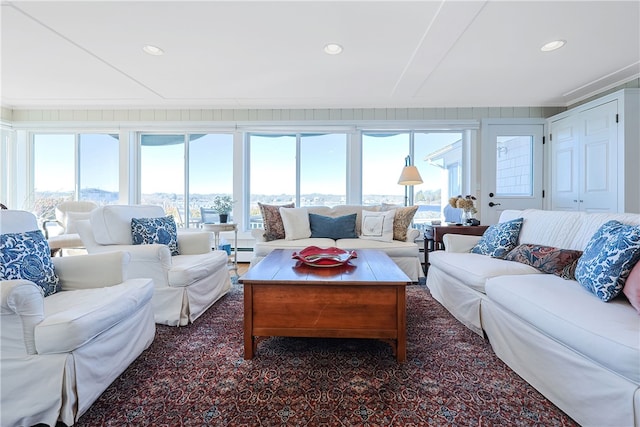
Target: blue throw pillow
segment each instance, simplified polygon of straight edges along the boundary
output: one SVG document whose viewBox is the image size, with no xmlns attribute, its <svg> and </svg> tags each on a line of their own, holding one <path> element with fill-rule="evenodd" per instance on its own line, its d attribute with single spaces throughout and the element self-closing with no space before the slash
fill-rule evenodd
<svg viewBox="0 0 640 427">
<path fill-rule="evenodd" d="M 179 255 L 177 240 L 177 227 L 174 219 L 171 215 L 166 217 L 150 218 L 132 218 L 131 223 L 133 245 L 148 244 L 153 244 L 155 243 L 168 245 L 172 255 Z"/>
<path fill-rule="evenodd" d="M 339 217 L 329 217 L 310 213 L 309 217 L 311 232 L 311 238 L 329 238 L 333 239 L 350 238 L 357 238 L 356 227 L 356 213 Z"/>
<path fill-rule="evenodd" d="M 616 297 L 623 288 L 632 268 L 640 259 L 640 227 L 622 224 L 618 221 L 608 221 L 599 228 L 588 243 L 582 255 L 578 261 L 575 273 L 576 280 L 585 288 L 606 302 Z"/>
<path fill-rule="evenodd" d="M 486 255 L 496 258 L 503 258 L 513 249 L 517 246 L 518 238 L 523 222 L 523 218 L 519 218 L 513 220 L 492 225 L 486 230 L 478 243 L 472 248 L 471 253 Z"/>
<path fill-rule="evenodd" d="M 20 279 L 32 281 L 43 289 L 45 297 L 60 291 L 59 279 L 56 274 L 50 256 L 50 248 L 47 241 L 40 230 L 21 233 L 9 233 L 0 235 L 0 280 L 13 280 Z"/>
</svg>

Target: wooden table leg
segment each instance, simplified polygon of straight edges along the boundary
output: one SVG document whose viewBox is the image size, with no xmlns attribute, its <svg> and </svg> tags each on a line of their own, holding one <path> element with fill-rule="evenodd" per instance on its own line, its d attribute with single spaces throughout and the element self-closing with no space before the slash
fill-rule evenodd
<svg viewBox="0 0 640 427">
<path fill-rule="evenodd" d="M 252 285 L 245 284 L 244 287 L 244 359 L 248 360 L 253 358 L 254 350 L 254 344 L 252 326 L 253 326 L 252 315 L 252 299 L 253 295 L 252 290 Z"/>
<path fill-rule="evenodd" d="M 405 286 L 399 286 L 397 289 L 397 344 L 396 342 L 397 347 L 396 352 L 397 361 L 401 363 L 406 361 L 406 293 Z"/>
</svg>

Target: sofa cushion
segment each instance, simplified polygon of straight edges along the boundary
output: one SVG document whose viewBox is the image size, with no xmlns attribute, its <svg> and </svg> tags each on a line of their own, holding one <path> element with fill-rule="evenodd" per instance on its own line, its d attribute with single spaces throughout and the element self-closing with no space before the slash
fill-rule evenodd
<svg viewBox="0 0 640 427">
<path fill-rule="evenodd" d="M 131 222 L 132 242 L 134 245 L 149 244 L 163 244 L 169 247 L 172 256 L 179 255 L 177 239 L 177 227 L 174 218 L 170 216 L 155 218 L 132 218 Z"/>
<path fill-rule="evenodd" d="M 524 221 L 519 237 L 519 244 L 535 244 L 575 250 L 584 250 L 587 244 L 601 225 L 610 220 L 616 220 L 629 225 L 640 225 L 640 215 L 627 213 L 621 214 L 560 211 L 551 211 L 532 209 L 525 210 L 504 210 L 500 217 L 500 223 L 517 218 L 523 217 Z"/>
<path fill-rule="evenodd" d="M 576 234 L 580 227 L 580 223 L 584 213 L 580 212 L 558 211 L 549 211 L 530 209 L 521 211 L 504 211 L 501 215 L 501 221 L 508 219 L 523 218 L 523 224 L 520 231 L 518 241 L 519 244 L 531 244 L 547 246 L 565 249 L 570 249 L 583 250 L 585 247 L 573 247 L 572 244 Z"/>
<path fill-rule="evenodd" d="M 454 253 L 442 251 L 434 251 L 429 253 L 429 260 L 432 267 L 436 267 L 451 276 L 464 283 L 474 290 L 485 293 L 485 283 L 488 278 L 504 275 L 514 276 L 532 274 L 542 274 L 538 269 L 522 263 L 470 253 Z M 511 280 L 517 280 L 515 277 Z"/>
<path fill-rule="evenodd" d="M 479 242 L 472 248 L 471 252 L 476 254 L 487 255 L 496 258 L 502 258 L 517 245 L 519 235 L 523 222 L 522 217 L 509 221 L 491 225 L 484 233 Z"/>
<path fill-rule="evenodd" d="M 395 210 L 385 211 L 369 211 L 363 210 L 362 214 L 361 233 L 360 238 L 365 239 L 385 241 L 393 241 L 393 222 L 395 215 Z"/>
<path fill-rule="evenodd" d="M 0 280 L 9 280 L 22 279 L 32 281 L 43 289 L 45 297 L 54 294 L 60 290 L 59 281 L 50 258 L 50 248 L 40 229 L 21 233 L 9 233 L 0 235 Z"/>
<path fill-rule="evenodd" d="M 145 205 L 108 205 L 95 208 L 91 213 L 90 221 L 95 241 L 101 245 L 132 245 L 131 218 L 147 218 L 164 217 L 165 213 L 161 206 Z"/>
<path fill-rule="evenodd" d="M 38 353 L 61 353 L 73 351 L 131 316 L 152 299 L 153 291 L 153 282 L 149 279 L 130 279 L 122 284 L 106 287 L 67 291 L 60 292 L 45 299 L 45 319 L 35 327 L 35 342 Z"/>
<path fill-rule="evenodd" d="M 555 275 L 540 274 L 538 275 L 523 275 L 516 278 L 507 276 L 497 277 L 487 280 L 486 291 L 488 298 L 546 335 L 572 349 L 576 352 L 617 373 L 636 384 L 640 383 L 640 324 L 637 313 L 625 299 L 619 298 L 604 305 L 574 281 L 565 280 Z"/>
<path fill-rule="evenodd" d="M 584 250 L 592 237 L 605 222 L 613 220 L 618 221 L 624 224 L 639 226 L 640 224 L 640 215 L 636 213 L 635 214 L 627 213 L 586 213 L 582 212 L 579 223 L 579 227 L 574 237 L 573 236 L 572 246 L 567 246 L 567 248 Z"/>
<path fill-rule="evenodd" d="M 357 216 L 355 213 L 348 215 L 333 218 L 331 217 L 310 213 L 308 214 L 312 238 L 329 238 L 333 239 L 350 238 L 357 238 L 355 225 Z"/>
<path fill-rule="evenodd" d="M 637 262 L 633 268 L 626 281 L 623 290 L 624 295 L 625 295 L 632 305 L 638 312 L 640 315 L 640 262 Z"/>
<path fill-rule="evenodd" d="M 181 255 L 173 257 L 171 261 L 171 268 L 168 273 L 168 283 L 170 287 L 184 287 L 192 285 L 196 282 L 204 278 L 212 276 L 215 272 L 221 269 L 226 269 L 226 265 L 228 261 L 228 257 L 225 251 L 211 251 L 203 254 Z"/>
<path fill-rule="evenodd" d="M 308 211 L 306 208 L 281 208 L 279 209 L 285 231 L 285 240 L 296 240 L 309 238 L 311 234 Z"/>
<path fill-rule="evenodd" d="M 562 249 L 547 246 L 527 244 L 522 244 L 517 246 L 504 257 L 505 260 L 520 262 L 531 266 L 538 269 L 542 272 L 562 276 L 566 267 L 574 262 L 582 255 L 582 251 Z"/>
<path fill-rule="evenodd" d="M 602 300 L 607 302 L 616 297 L 622 291 L 625 282 L 632 268 L 640 259 L 640 226 L 625 225 L 618 221 L 608 221 L 599 228 L 585 248 L 583 256 L 579 259 L 575 273 L 576 279 L 583 287 L 597 296 Z"/>
<path fill-rule="evenodd" d="M 419 254 L 419 249 L 416 243 L 412 242 L 401 242 L 396 240 L 390 241 L 384 241 L 356 238 L 354 239 L 342 239 L 336 240 L 335 246 L 341 249 L 348 250 L 371 249 L 384 251 L 388 256 L 393 258 L 410 257 L 417 258 Z"/>
<path fill-rule="evenodd" d="M 293 203 L 282 205 L 269 205 L 258 202 L 258 205 L 262 214 L 265 240 L 268 241 L 276 240 L 285 238 L 285 231 L 281 216 L 279 211 L 280 207 L 288 208 L 292 208 L 296 205 Z"/>
<path fill-rule="evenodd" d="M 399 207 L 392 205 L 382 203 L 381 211 L 395 210 L 393 225 L 393 240 L 406 241 L 407 237 L 407 231 L 419 207 L 420 206 Z"/>
</svg>

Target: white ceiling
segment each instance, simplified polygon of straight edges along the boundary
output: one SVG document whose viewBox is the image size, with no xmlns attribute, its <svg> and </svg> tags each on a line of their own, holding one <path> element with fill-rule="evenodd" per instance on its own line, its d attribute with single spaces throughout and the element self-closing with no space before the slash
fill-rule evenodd
<svg viewBox="0 0 640 427">
<path fill-rule="evenodd" d="M 3 2 L 1 9 L 1 103 L 8 108 L 307 108 L 563 106 L 640 76 L 640 1 L 447 1 L 194 1 L 81 1 Z M 568 41 L 565 47 L 553 52 L 541 53 L 541 45 L 556 38 Z M 323 46 L 331 41 L 344 45 L 343 53 L 334 57 L 323 53 Z M 152 44 L 165 49 L 165 56 L 150 56 L 142 51 L 143 44 Z"/>
</svg>

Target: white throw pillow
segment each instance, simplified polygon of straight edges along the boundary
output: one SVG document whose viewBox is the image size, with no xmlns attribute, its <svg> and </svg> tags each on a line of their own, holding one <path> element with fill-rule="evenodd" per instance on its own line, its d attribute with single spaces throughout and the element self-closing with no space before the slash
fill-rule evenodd
<svg viewBox="0 0 640 427">
<path fill-rule="evenodd" d="M 308 238 L 311 236 L 311 232 L 308 212 L 307 208 L 285 208 L 281 207 L 279 210 L 282 220 L 285 232 L 285 240 L 295 240 Z"/>
<path fill-rule="evenodd" d="M 367 211 L 363 210 L 362 214 L 361 233 L 360 238 L 372 240 L 386 241 L 390 242 L 393 241 L 393 223 L 395 215 L 395 210 L 379 212 Z"/>
</svg>

